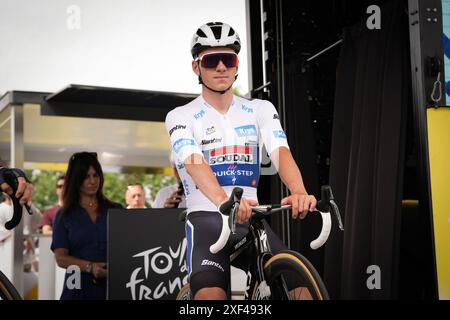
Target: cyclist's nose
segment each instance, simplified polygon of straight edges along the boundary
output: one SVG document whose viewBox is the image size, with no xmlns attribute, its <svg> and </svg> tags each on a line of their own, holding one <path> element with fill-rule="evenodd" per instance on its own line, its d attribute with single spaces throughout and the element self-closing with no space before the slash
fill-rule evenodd
<svg viewBox="0 0 450 320">
<path fill-rule="evenodd" d="M 216 67 L 216 71 L 226 71 L 227 69 L 227 68 L 223 62 L 222 61 L 221 59 Z"/>
</svg>

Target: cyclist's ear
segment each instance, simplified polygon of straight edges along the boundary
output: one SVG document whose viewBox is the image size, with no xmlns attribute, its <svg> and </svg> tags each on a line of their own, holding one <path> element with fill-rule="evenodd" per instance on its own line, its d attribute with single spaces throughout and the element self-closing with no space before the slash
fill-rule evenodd
<svg viewBox="0 0 450 320">
<path fill-rule="evenodd" d="M 194 60 L 192 62 L 192 69 L 194 73 L 198 76 L 200 75 L 200 72 L 198 63 Z"/>
</svg>

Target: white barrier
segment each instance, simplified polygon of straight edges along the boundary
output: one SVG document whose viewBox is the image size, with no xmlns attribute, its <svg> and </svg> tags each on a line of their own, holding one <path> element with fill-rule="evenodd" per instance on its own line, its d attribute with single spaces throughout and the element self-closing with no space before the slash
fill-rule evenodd
<svg viewBox="0 0 450 320">
<path fill-rule="evenodd" d="M 64 281 L 65 270 L 57 266 L 54 256 L 54 254 L 50 249 L 52 238 L 52 236 L 40 235 L 39 240 L 39 289 L 38 300 L 58 300 L 61 295 Z"/>
</svg>

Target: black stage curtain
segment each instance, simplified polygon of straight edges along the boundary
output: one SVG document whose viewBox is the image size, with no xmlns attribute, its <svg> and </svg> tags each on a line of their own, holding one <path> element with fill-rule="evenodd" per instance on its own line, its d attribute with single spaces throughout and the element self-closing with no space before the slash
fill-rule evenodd
<svg viewBox="0 0 450 320">
<path fill-rule="evenodd" d="M 344 40 L 342 44 L 337 72 L 333 126 L 330 172 L 330 183 L 344 219 L 345 232 L 340 234 L 335 224 L 329 241 L 326 246 L 324 264 L 324 279 L 333 299 L 389 299 L 396 298 L 398 294 L 398 280 L 400 220 L 404 165 L 406 117 L 407 108 L 410 107 L 409 90 L 411 81 L 410 68 L 408 21 L 405 1 L 391 1 L 381 8 L 382 17 L 380 30 L 368 30 L 364 21 L 359 25 L 344 30 Z M 367 280 L 374 272 L 368 273 L 367 268 L 372 265 L 379 266 L 381 273 L 381 289 L 369 290 L 367 286 Z"/>
<path fill-rule="evenodd" d="M 285 120 L 285 127 L 291 152 L 300 169 L 306 190 L 311 194 L 314 194 L 318 200 L 320 193 L 316 149 L 312 119 L 308 98 L 308 84 L 313 81 L 313 73 L 308 69 L 302 69 L 301 62 L 298 58 L 287 59 L 286 68 L 285 95 L 287 110 L 287 116 Z M 313 264 L 318 271 L 322 274 L 323 268 L 323 249 L 313 250 L 309 247 L 309 243 L 319 235 L 321 227 L 321 222 L 320 215 L 309 214 L 304 220 L 298 219 L 290 222 L 291 249 L 299 252 L 308 258 Z"/>
</svg>

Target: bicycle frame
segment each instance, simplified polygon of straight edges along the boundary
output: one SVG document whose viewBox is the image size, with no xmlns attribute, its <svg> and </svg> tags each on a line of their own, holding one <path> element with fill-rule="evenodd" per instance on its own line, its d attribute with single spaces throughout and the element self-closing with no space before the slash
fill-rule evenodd
<svg viewBox="0 0 450 320">
<path fill-rule="evenodd" d="M 273 298 L 271 290 L 275 288 L 276 297 L 283 299 L 290 300 L 290 293 L 301 287 L 294 287 L 290 292 L 284 274 L 275 271 L 276 277 L 269 269 L 269 275 L 264 274 L 268 264 L 276 265 L 275 261 L 282 261 L 277 258 L 277 254 L 272 253 L 263 221 L 264 217 L 274 213 L 292 209 L 290 205 L 273 204 L 271 205 L 260 205 L 253 207 L 247 234 L 231 247 L 230 264 L 246 272 L 247 278 L 245 292 L 245 300 L 254 298 L 259 300 Z M 221 204 L 218 209 L 222 220 L 222 228 L 218 240 L 209 247 L 210 252 L 214 254 L 226 247 L 231 234 L 235 234 L 236 226 L 236 215 L 239 209 L 240 202 L 243 192 L 241 188 L 235 186 L 228 201 Z M 343 232 L 343 226 L 339 211 L 329 186 L 322 186 L 322 199 L 316 204 L 316 212 L 322 215 L 322 229 L 319 236 L 309 244 L 312 249 L 319 249 L 327 240 L 331 230 L 331 212 L 335 215 L 339 223 L 339 227 Z M 310 268 L 314 272 L 308 272 L 306 276 L 316 284 L 314 277 L 320 278 L 313 266 L 305 258 L 300 255 L 300 259 L 307 262 L 306 265 L 300 261 L 299 265 L 302 270 Z M 318 285 L 314 286 L 313 291 L 321 298 L 329 296 L 321 279 Z M 290 250 L 283 250 L 282 254 L 287 253 L 294 257 L 293 262 L 298 261 L 295 256 L 299 254 Z M 320 290 L 324 291 L 326 295 L 320 294 Z M 275 287 L 269 287 L 268 281 Z M 182 220 L 186 218 L 184 214 Z"/>
<path fill-rule="evenodd" d="M 247 280 L 245 290 L 245 299 L 250 299 L 257 288 L 255 285 L 265 283 L 265 277 L 263 269 L 264 263 L 273 255 L 271 251 L 270 245 L 265 234 L 265 228 L 260 217 L 255 216 L 250 220 L 249 231 L 245 237 L 234 246 L 233 251 L 230 255 L 230 261 L 231 265 L 237 265 L 246 272 Z M 242 258 L 242 263 L 238 260 Z M 267 293 L 259 293 L 263 295 Z"/>
</svg>

